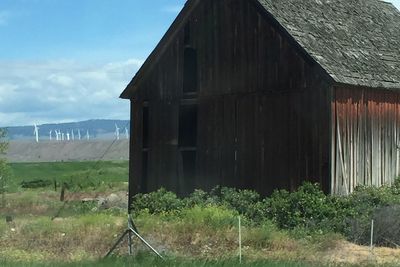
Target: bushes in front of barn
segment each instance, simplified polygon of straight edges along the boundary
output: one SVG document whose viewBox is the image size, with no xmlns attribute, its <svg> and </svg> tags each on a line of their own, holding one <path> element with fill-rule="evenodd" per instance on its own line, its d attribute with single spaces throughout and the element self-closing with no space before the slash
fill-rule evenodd
<svg viewBox="0 0 400 267">
<path fill-rule="evenodd" d="M 392 233 L 400 233 L 400 179 L 391 186 L 378 187 L 359 187 L 350 195 L 344 197 L 325 195 L 317 184 L 305 183 L 294 192 L 289 192 L 285 190 L 277 190 L 269 197 L 262 199 L 258 193 L 250 190 L 241 190 L 223 187 L 217 187 L 207 193 L 201 190 L 195 190 L 189 197 L 179 198 L 173 193 L 163 189 L 147 194 L 137 194 L 133 202 L 133 210 L 137 214 L 144 210 L 151 214 L 173 214 L 178 216 L 189 212 L 194 219 L 196 214 L 206 210 L 209 217 L 218 219 L 218 214 L 230 210 L 235 214 L 241 215 L 245 223 L 256 226 L 271 222 L 281 229 L 305 236 L 314 234 L 339 233 L 345 236 L 350 240 L 362 244 L 367 244 L 370 239 L 371 220 L 375 219 L 375 244 L 387 245 L 392 244 L 400 244 L 400 237 L 394 238 Z M 208 214 L 214 212 L 215 216 Z"/>
<path fill-rule="evenodd" d="M 265 211 L 261 197 L 257 192 L 249 190 L 240 190 L 224 187 L 216 187 L 209 192 L 206 192 L 202 190 L 195 190 L 190 196 L 183 198 L 178 198 L 176 194 L 163 188 L 147 194 L 137 194 L 134 198 L 132 208 L 135 214 L 146 209 L 150 214 L 179 212 L 184 209 L 188 209 L 198 207 L 216 206 L 233 210 L 244 216 L 251 221 L 259 222 L 263 220 L 265 216 Z"/>
</svg>

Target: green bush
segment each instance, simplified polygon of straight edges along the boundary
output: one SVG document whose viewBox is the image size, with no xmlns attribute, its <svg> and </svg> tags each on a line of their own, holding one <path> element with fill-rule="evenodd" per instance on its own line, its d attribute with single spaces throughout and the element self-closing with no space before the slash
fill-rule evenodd
<svg viewBox="0 0 400 267">
<path fill-rule="evenodd" d="M 170 192 L 163 188 L 156 191 L 146 194 L 138 194 L 134 196 L 132 207 L 132 210 L 136 213 L 142 210 L 147 209 L 151 214 L 156 213 L 162 213 L 181 210 L 185 206 L 185 202 L 177 197 L 175 193 Z"/>
<path fill-rule="evenodd" d="M 221 189 L 221 204 L 225 205 L 235 210 L 240 214 L 245 216 L 250 219 L 256 222 L 260 222 L 264 220 L 265 215 L 260 196 L 257 192 L 250 190 L 239 190 L 225 187 Z"/>
<path fill-rule="evenodd" d="M 313 230 L 331 230 L 331 223 L 337 214 L 334 203 L 329 196 L 326 196 L 321 190 L 318 184 L 313 184 L 306 182 L 295 192 L 291 193 L 285 190 L 279 190 L 274 192 L 271 197 L 265 200 L 266 212 L 267 217 L 276 222 L 279 227 L 285 229 L 293 229 L 297 227 L 302 227 Z"/>
<path fill-rule="evenodd" d="M 327 233 L 334 232 L 345 236 L 350 240 L 362 244 L 366 243 L 370 234 L 371 219 L 375 218 L 376 228 L 381 238 L 377 237 L 376 242 L 387 245 L 388 241 L 382 241 L 393 233 L 400 233 L 400 224 L 395 223 L 400 219 L 400 180 L 396 180 L 392 186 L 374 187 L 359 186 L 350 196 L 337 196 L 325 195 L 321 190 L 318 184 L 314 184 L 307 182 L 300 186 L 297 191 L 291 193 L 285 190 L 277 190 L 268 198 L 262 200 L 259 194 L 250 190 L 241 190 L 223 187 L 216 187 L 208 193 L 201 190 L 195 190 L 189 197 L 181 199 L 171 192 L 161 189 L 153 193 L 136 195 L 133 204 L 133 210 L 139 212 L 145 210 L 150 214 L 170 215 L 177 216 L 183 220 L 189 220 L 192 224 L 196 223 L 217 226 L 237 223 L 237 215 L 242 215 L 244 225 L 250 225 L 260 227 L 269 219 L 280 228 L 290 230 L 291 234 L 302 237 L 311 236 L 323 236 Z M 259 234 L 266 235 L 268 231 L 264 231 L 265 227 L 257 229 Z M 397 244 L 400 240 L 396 240 L 392 242 Z M 388 234 L 389 225 L 392 230 Z"/>
<path fill-rule="evenodd" d="M 214 205 L 225 206 L 232 209 L 236 211 L 240 214 L 253 221 L 258 223 L 264 220 L 265 215 L 260 196 L 257 192 L 250 190 L 240 190 L 232 188 L 222 187 L 217 186 L 210 191 L 210 193 L 207 193 L 201 190 L 195 190 L 190 196 L 185 199 L 185 202 L 188 207 L 199 206 Z"/>
</svg>

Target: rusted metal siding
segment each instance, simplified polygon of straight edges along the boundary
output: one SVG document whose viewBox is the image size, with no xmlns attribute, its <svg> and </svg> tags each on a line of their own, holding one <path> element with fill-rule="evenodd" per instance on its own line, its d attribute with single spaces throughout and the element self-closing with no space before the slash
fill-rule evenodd
<svg viewBox="0 0 400 267">
<path fill-rule="evenodd" d="M 320 182 L 325 191 L 329 191 L 329 161 L 330 133 L 329 129 L 330 113 L 329 82 L 318 66 L 305 55 L 252 1 L 231 0 L 223 1 L 203 0 L 196 8 L 189 19 L 191 29 L 189 45 L 196 49 L 198 57 L 198 94 L 183 95 L 183 59 L 185 44 L 184 28 L 160 57 L 156 67 L 142 82 L 139 89 L 133 97 L 133 125 L 141 128 L 143 103 L 148 102 L 150 131 L 149 137 L 147 179 L 143 183 L 143 162 L 141 150 L 141 136 L 134 137 L 136 149 L 131 150 L 132 169 L 130 179 L 141 192 L 155 190 L 162 186 L 181 194 L 188 194 L 196 188 L 208 190 L 217 185 L 254 189 L 267 195 L 277 188 L 294 189 L 305 180 Z M 190 179 L 184 177 L 182 149 L 179 145 L 179 109 L 189 102 L 196 103 L 198 126 L 196 148 L 195 176 Z M 142 129 L 134 129 L 134 135 L 142 135 Z"/>
<path fill-rule="evenodd" d="M 347 194 L 352 192 L 357 185 L 369 185 L 380 186 L 386 184 L 391 184 L 400 173 L 399 167 L 400 123 L 400 92 L 378 89 L 374 89 L 358 87 L 335 87 L 332 102 L 332 182 L 331 192 L 339 194 Z"/>
</svg>

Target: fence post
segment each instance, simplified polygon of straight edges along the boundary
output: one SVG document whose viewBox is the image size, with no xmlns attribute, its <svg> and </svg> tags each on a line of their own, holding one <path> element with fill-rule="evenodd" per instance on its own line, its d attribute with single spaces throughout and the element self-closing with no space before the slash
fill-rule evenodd
<svg viewBox="0 0 400 267">
<path fill-rule="evenodd" d="M 371 235 L 370 242 L 370 250 L 372 253 L 373 247 L 373 242 L 374 226 L 374 220 L 372 220 L 371 223 L 371 233 L 370 237 Z"/>
<path fill-rule="evenodd" d="M 239 237 L 239 262 L 242 263 L 242 251 L 241 236 L 241 218 L 239 215 L 238 219 L 238 223 Z"/>
</svg>

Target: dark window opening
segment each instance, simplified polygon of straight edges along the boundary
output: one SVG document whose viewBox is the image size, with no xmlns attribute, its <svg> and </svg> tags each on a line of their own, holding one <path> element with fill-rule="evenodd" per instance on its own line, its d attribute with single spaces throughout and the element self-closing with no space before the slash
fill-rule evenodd
<svg viewBox="0 0 400 267">
<path fill-rule="evenodd" d="M 186 47 L 184 51 L 184 60 L 183 81 L 183 92 L 186 93 L 196 93 L 197 91 L 197 54 L 196 50 L 190 47 Z"/>
<path fill-rule="evenodd" d="M 142 165 L 141 190 L 142 193 L 147 193 L 148 187 L 147 189 L 148 173 L 148 151 L 143 151 L 142 154 Z"/>
<path fill-rule="evenodd" d="M 184 45 L 187 46 L 189 45 L 190 41 L 190 22 L 186 23 L 184 30 Z"/>
<path fill-rule="evenodd" d="M 149 107 L 147 106 L 143 106 L 142 122 L 143 130 L 143 148 L 148 148 L 149 146 Z"/>
<path fill-rule="evenodd" d="M 197 105 L 181 105 L 179 113 L 179 133 L 178 144 L 180 148 L 195 148 L 197 144 Z"/>
</svg>

